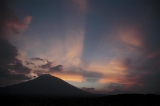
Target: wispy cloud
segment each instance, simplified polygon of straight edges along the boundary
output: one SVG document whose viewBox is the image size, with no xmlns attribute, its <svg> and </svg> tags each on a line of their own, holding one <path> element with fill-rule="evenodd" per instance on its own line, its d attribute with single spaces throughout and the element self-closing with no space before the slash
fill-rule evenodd
<svg viewBox="0 0 160 106">
<path fill-rule="evenodd" d="M 36 61 L 40 61 L 44 62 L 45 60 L 38 57 L 34 57 L 36 58 L 32 58 L 29 60 Z"/>
</svg>

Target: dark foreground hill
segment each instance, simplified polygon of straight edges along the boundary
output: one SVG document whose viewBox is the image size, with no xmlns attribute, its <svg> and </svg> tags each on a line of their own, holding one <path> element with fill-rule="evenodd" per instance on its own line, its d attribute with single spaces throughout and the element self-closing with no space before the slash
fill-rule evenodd
<svg viewBox="0 0 160 106">
<path fill-rule="evenodd" d="M 124 94 L 120 95 L 111 95 L 99 97 L 73 97 L 57 98 L 49 96 L 50 97 L 39 96 L 35 97 L 31 96 L 0 96 L 0 106 L 14 106 L 12 105 L 19 106 L 160 106 L 160 96 L 158 95 L 152 95 L 132 94 Z"/>
<path fill-rule="evenodd" d="M 34 96 L 48 96 L 63 97 L 70 96 L 68 97 L 83 96 L 88 96 L 92 95 L 92 94 L 77 88 L 62 80 L 56 77 L 52 76 L 48 74 L 44 74 L 46 75 L 42 75 L 39 77 L 29 81 L 17 84 L 11 86 L 3 87 L 0 88 L 0 94 L 3 95 L 20 95 L 25 96 L 23 95 Z"/>
</svg>

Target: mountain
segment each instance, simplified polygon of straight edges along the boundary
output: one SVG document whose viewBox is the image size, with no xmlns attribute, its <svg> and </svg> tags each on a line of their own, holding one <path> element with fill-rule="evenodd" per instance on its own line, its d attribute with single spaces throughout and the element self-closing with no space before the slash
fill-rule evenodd
<svg viewBox="0 0 160 106">
<path fill-rule="evenodd" d="M 45 74 L 40 76 L 39 77 L 32 80 L 30 80 L 26 82 L 24 82 L 10 86 L 5 87 L 1 87 L 0 90 L 0 94 L 7 95 L 31 95 L 35 96 L 39 95 L 46 96 L 74 96 L 88 96 L 93 95 L 90 93 L 77 88 L 62 80 L 56 77 L 52 76 L 48 74 Z"/>
<path fill-rule="evenodd" d="M 133 94 L 133 93 L 129 91 L 125 91 L 117 89 L 114 90 L 106 94 L 111 95 L 124 94 Z"/>
</svg>

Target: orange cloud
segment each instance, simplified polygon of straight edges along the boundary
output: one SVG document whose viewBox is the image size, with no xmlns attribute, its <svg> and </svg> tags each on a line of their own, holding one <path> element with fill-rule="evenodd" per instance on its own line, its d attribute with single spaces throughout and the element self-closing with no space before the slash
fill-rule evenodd
<svg viewBox="0 0 160 106">
<path fill-rule="evenodd" d="M 94 63 L 94 62 L 90 64 L 87 68 L 87 70 L 90 70 L 95 72 L 99 72 L 105 74 L 112 74 L 110 73 L 115 74 L 120 74 L 125 75 L 126 74 L 126 70 L 128 69 L 126 65 L 125 65 L 121 59 L 117 58 L 114 58 L 109 60 L 105 63 L 106 62 L 100 63 L 101 62 L 97 63 L 99 62 Z"/>
<path fill-rule="evenodd" d="M 128 44 L 138 47 L 142 47 L 143 46 L 142 42 L 142 38 L 139 36 L 141 36 L 138 32 L 137 30 L 133 29 L 127 29 L 123 30 L 120 30 L 119 32 L 119 36 L 121 40 Z"/>
<path fill-rule="evenodd" d="M 103 77 L 103 78 L 99 80 L 99 83 L 103 84 L 110 83 L 118 83 L 122 84 L 133 85 L 137 83 L 135 79 L 139 78 L 141 76 L 138 76 L 138 75 L 131 79 L 132 78 L 128 78 L 124 75 L 120 75 L 116 74 L 118 75 L 109 75 L 105 77 Z"/>
<path fill-rule="evenodd" d="M 56 73 L 52 74 L 52 75 L 57 77 L 63 80 L 68 81 L 78 82 L 82 82 L 85 81 L 85 80 L 82 75 L 78 74 L 68 73 L 63 73 L 65 72 L 61 73 Z"/>
<path fill-rule="evenodd" d="M 128 87 L 133 85 L 136 84 L 137 84 L 137 79 L 141 76 L 138 76 L 138 75 L 131 78 L 130 78 L 127 76 L 129 72 L 128 71 L 129 67 L 127 66 L 130 64 L 130 60 L 125 59 L 121 58 L 112 58 L 110 59 L 109 59 L 105 62 L 102 63 L 98 62 L 92 62 L 86 69 L 89 71 L 98 72 L 103 74 L 103 76 L 98 82 L 101 84 L 113 83 L 126 84 Z"/>
</svg>

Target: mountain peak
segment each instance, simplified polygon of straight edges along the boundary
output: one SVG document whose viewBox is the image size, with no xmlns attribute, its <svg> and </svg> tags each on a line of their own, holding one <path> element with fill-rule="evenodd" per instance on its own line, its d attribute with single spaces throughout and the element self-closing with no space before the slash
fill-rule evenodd
<svg viewBox="0 0 160 106">
<path fill-rule="evenodd" d="M 50 74 L 43 74 L 38 77 L 44 77 L 45 75 L 45 77 L 49 76 L 53 76 Z"/>
<path fill-rule="evenodd" d="M 53 77 L 57 78 L 56 77 L 49 74 L 43 74 L 38 77 L 36 78 L 55 78 Z"/>
<path fill-rule="evenodd" d="M 9 95 L 42 95 L 59 96 L 88 96 L 92 94 L 87 92 L 86 92 L 64 81 L 63 80 L 53 76 L 49 74 L 44 74 L 32 80 L 14 85 L 6 87 L 4 87 L 2 91 L 4 91 L 1 93 L 5 93 Z"/>
</svg>

